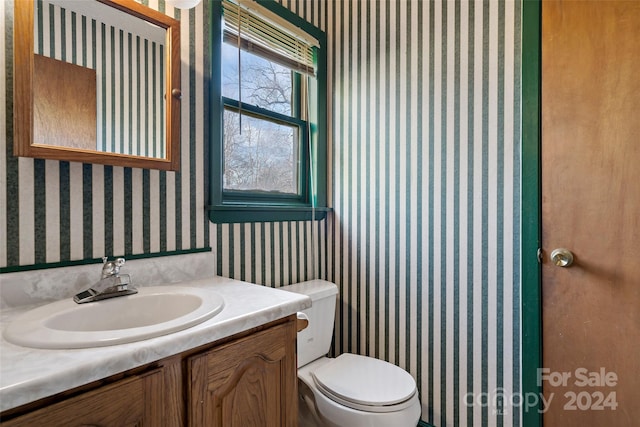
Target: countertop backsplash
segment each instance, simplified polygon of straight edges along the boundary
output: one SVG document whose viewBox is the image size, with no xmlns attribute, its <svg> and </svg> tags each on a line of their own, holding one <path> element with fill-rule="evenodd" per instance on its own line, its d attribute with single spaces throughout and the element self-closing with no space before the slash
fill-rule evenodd
<svg viewBox="0 0 640 427">
<path fill-rule="evenodd" d="M 0 309 L 4 309 L 36 304 L 70 298 L 77 293 L 88 288 L 100 279 L 101 271 L 101 264 L 83 265 L 7 273 L 0 275 Z M 200 253 L 149 258 L 134 260 L 127 260 L 120 272 L 130 275 L 132 286 L 139 287 L 167 284 L 214 277 L 215 273 L 215 258 L 213 252 Z"/>
</svg>

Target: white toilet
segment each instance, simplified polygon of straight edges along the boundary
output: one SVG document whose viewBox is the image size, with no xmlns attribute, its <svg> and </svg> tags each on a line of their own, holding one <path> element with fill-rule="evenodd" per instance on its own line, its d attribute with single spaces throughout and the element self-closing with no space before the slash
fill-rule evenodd
<svg viewBox="0 0 640 427">
<path fill-rule="evenodd" d="M 309 326 L 298 334 L 297 338 L 299 391 L 306 405 L 300 404 L 301 420 L 299 425 L 321 425 L 339 427 L 415 427 L 419 421 L 421 410 L 416 383 L 409 373 L 399 367 L 384 361 L 369 357 L 345 353 L 334 359 L 325 357 L 330 349 L 335 313 L 337 285 L 323 280 L 314 280 L 283 287 L 279 289 L 306 295 L 311 298 L 313 306 L 303 312 L 308 316 Z"/>
</svg>

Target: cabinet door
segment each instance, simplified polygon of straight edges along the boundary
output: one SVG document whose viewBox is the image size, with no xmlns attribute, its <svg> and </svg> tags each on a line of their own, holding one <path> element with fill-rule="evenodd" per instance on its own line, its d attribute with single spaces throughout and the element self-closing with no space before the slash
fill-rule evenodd
<svg viewBox="0 0 640 427">
<path fill-rule="evenodd" d="M 188 362 L 190 383 L 189 406 L 189 426 L 196 427 L 293 426 L 297 425 L 297 379 L 295 347 L 296 332 L 295 317 L 290 317 L 287 322 L 250 335 L 190 358 Z"/>
<path fill-rule="evenodd" d="M 147 374 L 125 379 L 117 382 L 37 410 L 9 421 L 2 423 L 3 427 L 29 426 L 70 427 L 90 426 L 101 427 L 161 426 L 163 422 L 162 414 L 163 384 L 163 378 L 161 370 L 156 370 Z"/>
</svg>

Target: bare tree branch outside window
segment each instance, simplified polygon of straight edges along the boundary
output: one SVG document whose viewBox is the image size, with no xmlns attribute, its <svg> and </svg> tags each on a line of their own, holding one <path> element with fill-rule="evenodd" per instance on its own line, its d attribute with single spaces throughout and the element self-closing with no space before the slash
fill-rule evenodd
<svg viewBox="0 0 640 427">
<path fill-rule="evenodd" d="M 298 194 L 298 160 L 299 142 L 298 127 L 256 117 L 243 113 L 241 121 L 237 112 L 226 109 L 224 116 L 224 164 L 223 187 L 228 190 L 267 192 L 278 192 L 288 194 Z M 288 116 L 292 116 L 292 70 L 246 52 L 242 52 L 242 102 Z M 223 43 L 223 96 L 238 100 L 238 77 L 237 48 Z"/>
</svg>

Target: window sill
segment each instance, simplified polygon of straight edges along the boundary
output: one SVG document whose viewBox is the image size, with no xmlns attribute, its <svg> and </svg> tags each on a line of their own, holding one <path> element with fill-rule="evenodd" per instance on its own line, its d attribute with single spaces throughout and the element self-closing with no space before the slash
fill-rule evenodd
<svg viewBox="0 0 640 427">
<path fill-rule="evenodd" d="M 332 208 L 326 207 L 317 207 L 314 209 L 308 206 L 292 205 L 286 205 L 276 206 L 272 205 L 242 204 L 227 204 L 221 205 L 208 206 L 209 216 L 210 221 L 214 223 L 235 223 L 258 222 L 300 221 L 321 220 L 325 219 L 328 212 L 332 211 Z"/>
</svg>

